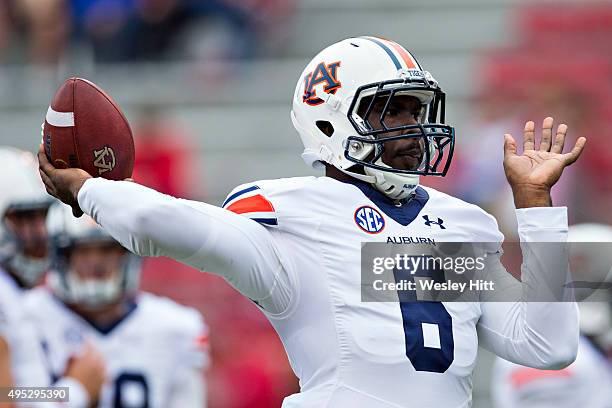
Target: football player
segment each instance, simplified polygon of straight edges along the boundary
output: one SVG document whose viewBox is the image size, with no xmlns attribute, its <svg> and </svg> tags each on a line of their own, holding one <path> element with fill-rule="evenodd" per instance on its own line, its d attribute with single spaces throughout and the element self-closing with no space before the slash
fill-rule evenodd
<svg viewBox="0 0 612 408">
<path fill-rule="evenodd" d="M 573 408 L 582 406 L 592 408 L 612 408 L 612 366 L 606 355 L 612 347 L 609 340 L 612 334 L 612 304 L 586 301 L 580 304 L 580 324 L 581 336 L 576 361 L 564 369 L 557 371 L 545 371 L 519 365 L 497 358 L 494 364 L 491 388 L 492 398 L 496 408 L 525 408 L 538 407 Z M 609 274 L 612 254 L 601 245 L 588 243 L 612 242 L 612 227 L 600 224 L 581 224 L 570 227 L 568 241 L 579 245 L 570 245 L 570 262 L 573 278 L 591 282 L 602 282 L 602 272 Z M 608 276 L 607 284 L 612 282 L 612 276 Z"/>
<path fill-rule="evenodd" d="M 53 266 L 49 274 L 48 287 L 38 287 L 25 296 L 25 312 L 34 322 L 43 346 L 50 375 L 55 378 L 65 371 L 72 357 L 90 344 L 101 351 L 106 369 L 106 377 L 96 407 L 162 407 L 177 408 L 205 406 L 203 368 L 207 361 L 207 330 L 198 311 L 180 305 L 170 300 L 138 291 L 140 271 L 140 259 L 126 250 L 89 217 L 73 218 L 69 207 L 60 204 L 51 208 L 48 223 L 54 245 Z"/>
<path fill-rule="evenodd" d="M 576 361 L 566 368 L 556 371 L 547 371 L 515 364 L 497 357 L 494 364 L 491 387 L 492 399 L 496 408 L 540 408 L 544 407 L 567 408 L 583 407 L 596 408 L 612 408 L 612 369 L 609 363 L 599 349 L 585 336 L 581 336 Z"/>
<path fill-rule="evenodd" d="M 221 208 L 204 203 L 174 198 L 128 181 L 111 181 L 94 177 L 79 169 L 56 169 L 39 150 L 40 173 L 49 193 L 72 205 L 74 214 L 88 213 L 125 247 L 140 255 L 169 256 L 202 270 L 213 270 L 259 306 L 280 335 L 293 369 L 300 381 L 301 392 L 286 398 L 282 407 L 468 407 L 471 403 L 471 377 L 479 344 L 508 360 L 541 368 L 563 368 L 574 360 L 578 341 L 577 306 L 572 302 L 469 302 L 361 302 L 361 243 L 416 238 L 433 241 L 497 243 L 487 251 L 488 273 L 506 272 L 500 260 L 502 236 L 494 218 L 478 207 L 419 184 L 419 175 L 445 175 L 451 160 L 455 134 L 453 127 L 444 122 L 445 96 L 437 82 L 402 45 L 380 37 L 347 38 L 324 49 L 306 66 L 295 88 L 291 117 L 305 147 L 302 157 L 311 165 L 325 170 L 325 177 L 304 177 L 259 181 L 240 186 L 231 192 Z M 568 209 L 551 205 L 550 191 L 565 167 L 577 160 L 587 139 L 580 138 L 570 153 L 562 153 L 567 129 L 563 124 L 553 131 L 553 118 L 545 118 L 537 143 L 533 121 L 525 125 L 523 153 L 517 153 L 517 143 L 511 135 L 505 135 L 505 171 L 514 195 L 521 241 L 566 241 Z M 531 246 L 524 246 L 522 275 L 523 287 L 531 288 L 546 280 L 562 286 L 567 274 L 567 256 L 561 245 L 546 255 L 557 264 L 547 265 Z"/>
<path fill-rule="evenodd" d="M 0 147 L 0 161 L 3 165 L 3 172 L 0 176 L 0 386 L 49 386 L 49 379 L 40 363 L 41 351 L 39 343 L 35 341 L 34 328 L 27 322 L 23 309 L 23 298 L 26 291 L 41 282 L 49 266 L 47 229 L 45 224 L 48 209 L 51 203 L 36 172 L 36 161 L 31 153 L 8 147 Z M 73 359 L 55 386 L 70 387 L 71 406 L 78 406 L 86 397 L 87 392 L 94 394 L 101 383 L 101 362 L 96 351 L 91 348 Z"/>
</svg>

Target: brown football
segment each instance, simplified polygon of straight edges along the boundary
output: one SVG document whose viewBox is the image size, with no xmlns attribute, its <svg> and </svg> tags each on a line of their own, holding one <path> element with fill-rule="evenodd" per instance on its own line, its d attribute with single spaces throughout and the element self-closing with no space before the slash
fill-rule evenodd
<svg viewBox="0 0 612 408">
<path fill-rule="evenodd" d="M 101 177 L 114 180 L 121 180 L 131 177 L 135 158 L 134 142 L 131 129 L 127 120 L 119 107 L 108 94 L 91 82 L 80 78 L 69 78 L 57 91 L 46 114 L 43 130 L 43 141 L 47 157 L 56 168 L 74 167 L 83 169 L 94 177 Z"/>
</svg>

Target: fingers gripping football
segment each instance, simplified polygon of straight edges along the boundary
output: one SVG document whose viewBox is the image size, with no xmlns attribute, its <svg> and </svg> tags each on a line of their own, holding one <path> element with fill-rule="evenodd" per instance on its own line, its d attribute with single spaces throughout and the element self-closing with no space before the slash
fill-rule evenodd
<svg viewBox="0 0 612 408">
<path fill-rule="evenodd" d="M 61 201 L 71 206 L 74 215 L 78 217 L 83 214 L 78 204 L 77 197 L 79 191 L 85 181 L 92 177 L 86 171 L 77 168 L 59 169 L 55 168 L 49 161 L 45 153 L 43 145 L 41 145 L 38 153 L 39 167 L 39 173 L 44 184 L 47 192 Z"/>
</svg>

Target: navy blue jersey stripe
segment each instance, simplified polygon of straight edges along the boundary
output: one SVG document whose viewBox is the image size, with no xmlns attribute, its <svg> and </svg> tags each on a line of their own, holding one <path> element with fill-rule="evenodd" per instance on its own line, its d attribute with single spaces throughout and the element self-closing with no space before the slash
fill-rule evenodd
<svg viewBox="0 0 612 408">
<path fill-rule="evenodd" d="M 386 51 L 386 52 L 391 58 L 397 69 L 402 69 L 402 66 L 400 62 L 391 49 L 382 42 L 379 40 L 373 37 L 361 37 L 361 38 L 369 40 L 377 44 Z"/>
<path fill-rule="evenodd" d="M 415 194 L 411 200 L 399 207 L 383 194 L 368 183 L 354 179 L 346 182 L 355 186 L 360 189 L 365 196 L 369 199 L 381 210 L 388 216 L 403 226 L 407 226 L 416 219 L 420 212 L 427 203 L 429 199 L 429 194 L 420 186 L 415 189 Z"/>
<path fill-rule="evenodd" d="M 273 218 L 249 218 L 257 222 L 264 224 L 273 225 L 277 225 L 277 219 Z"/>
<path fill-rule="evenodd" d="M 223 202 L 222 207 L 225 207 L 227 203 L 240 196 L 246 193 L 259 189 L 259 187 L 255 185 L 250 187 L 249 187 L 239 191 L 235 193 L 230 196 Z"/>
</svg>

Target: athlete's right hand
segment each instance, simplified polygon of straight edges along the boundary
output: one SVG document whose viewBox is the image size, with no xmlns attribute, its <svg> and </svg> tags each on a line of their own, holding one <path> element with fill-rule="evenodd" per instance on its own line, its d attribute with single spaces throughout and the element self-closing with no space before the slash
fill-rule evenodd
<svg viewBox="0 0 612 408">
<path fill-rule="evenodd" d="M 95 406 L 99 398 L 102 386 L 105 380 L 106 374 L 105 362 L 102 355 L 92 344 L 88 342 L 79 355 L 72 356 L 68 364 L 65 376 L 70 377 L 82 384 L 88 393 L 90 398 L 91 405 Z"/>
<path fill-rule="evenodd" d="M 39 168 L 39 172 L 47 192 L 61 201 L 71 206 L 75 217 L 80 217 L 83 213 L 78 204 L 77 197 L 80 189 L 86 180 L 92 177 L 84 170 L 76 168 L 72 168 L 60 169 L 53 166 L 49 161 L 46 156 L 43 145 L 41 144 L 38 152 Z"/>
</svg>

